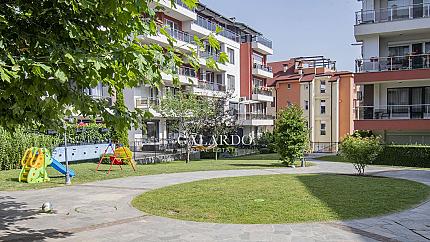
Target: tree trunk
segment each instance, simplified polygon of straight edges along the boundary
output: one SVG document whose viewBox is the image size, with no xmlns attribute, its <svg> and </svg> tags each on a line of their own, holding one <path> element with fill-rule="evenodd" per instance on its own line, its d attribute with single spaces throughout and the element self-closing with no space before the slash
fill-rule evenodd
<svg viewBox="0 0 430 242">
<path fill-rule="evenodd" d="M 215 148 L 215 160 L 218 161 L 218 150 L 219 149 Z"/>
</svg>

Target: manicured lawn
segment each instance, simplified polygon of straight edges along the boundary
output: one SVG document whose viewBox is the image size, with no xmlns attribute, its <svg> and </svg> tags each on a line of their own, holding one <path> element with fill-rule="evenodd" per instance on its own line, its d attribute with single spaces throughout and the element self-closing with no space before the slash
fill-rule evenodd
<svg viewBox="0 0 430 242">
<path fill-rule="evenodd" d="M 336 155 L 331 155 L 327 156 L 319 157 L 318 160 L 325 161 L 335 162 L 339 162 L 350 163 L 349 161 L 345 160 L 340 156 Z M 412 167 L 408 167 L 408 168 L 416 170 L 430 170 L 430 168 L 426 168 Z M 387 165 L 377 165 L 380 166 L 389 166 Z M 397 167 L 399 167 L 398 165 Z"/>
<path fill-rule="evenodd" d="M 71 167 L 76 173 L 76 177 L 72 179 L 73 184 L 86 183 L 101 180 L 111 179 L 124 177 L 150 175 L 168 173 L 172 173 L 198 171 L 217 170 L 248 169 L 257 169 L 278 168 L 285 167 L 278 159 L 280 158 L 275 154 L 261 155 L 249 156 L 242 158 L 238 158 L 230 160 L 209 160 L 193 161 L 188 164 L 182 161 L 178 161 L 170 163 L 137 166 L 139 167 L 136 173 L 129 166 L 125 166 L 122 171 L 116 166 L 110 175 L 106 175 L 109 165 L 102 165 L 99 172 L 95 172 L 97 164 L 92 163 L 73 164 Z M 20 170 L 0 171 L 0 190 L 23 190 L 47 188 L 64 185 L 64 176 L 51 168 L 47 168 L 51 181 L 46 183 L 33 184 L 19 183 L 18 178 Z"/>
<path fill-rule="evenodd" d="M 171 186 L 145 193 L 133 200 L 132 205 L 145 212 L 150 214 L 184 220 L 204 222 L 246 224 L 269 224 L 343 220 L 357 218 L 371 217 L 406 209 L 425 200 L 430 194 L 430 187 L 411 181 L 387 178 L 373 177 L 364 177 L 341 175 L 272 175 L 266 176 L 241 177 L 216 179 L 188 183 Z"/>
</svg>

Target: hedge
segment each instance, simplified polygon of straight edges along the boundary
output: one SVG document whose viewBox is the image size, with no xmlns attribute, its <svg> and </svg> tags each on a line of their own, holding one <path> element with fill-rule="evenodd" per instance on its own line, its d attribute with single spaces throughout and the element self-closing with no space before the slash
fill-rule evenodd
<svg viewBox="0 0 430 242">
<path fill-rule="evenodd" d="M 400 145 L 386 145 L 383 150 L 374 163 L 376 165 L 385 165 L 398 166 L 415 167 L 430 168 L 430 146 L 422 146 Z"/>
</svg>

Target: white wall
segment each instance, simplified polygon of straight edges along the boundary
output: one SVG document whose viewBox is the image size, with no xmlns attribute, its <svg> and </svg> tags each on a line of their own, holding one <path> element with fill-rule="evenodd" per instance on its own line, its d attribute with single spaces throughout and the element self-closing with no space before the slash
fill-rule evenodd
<svg viewBox="0 0 430 242">
<path fill-rule="evenodd" d="M 389 88 L 410 87 L 417 87 L 430 86 L 430 78 L 429 80 L 417 81 L 404 81 L 400 83 L 398 82 L 387 82 L 376 84 L 375 83 L 374 90 L 375 97 L 374 102 L 374 106 L 383 106 L 387 105 L 387 89 Z"/>
</svg>

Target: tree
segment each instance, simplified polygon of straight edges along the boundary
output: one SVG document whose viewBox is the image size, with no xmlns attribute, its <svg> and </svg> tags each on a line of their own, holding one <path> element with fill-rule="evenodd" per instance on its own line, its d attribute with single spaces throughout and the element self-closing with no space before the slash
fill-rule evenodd
<svg viewBox="0 0 430 242">
<path fill-rule="evenodd" d="M 379 137 L 371 136 L 365 137 L 361 137 L 358 132 L 353 135 L 348 136 L 343 140 L 340 146 L 340 153 L 343 158 L 353 164 L 359 175 L 365 175 L 365 168 L 370 165 L 377 159 L 378 155 L 382 152 L 382 148 Z"/>
<path fill-rule="evenodd" d="M 138 127 L 142 114 L 139 110 L 131 111 L 124 107 L 120 96 L 124 89 L 136 87 L 146 84 L 156 87 L 163 86 L 161 73 L 174 74 L 174 83 L 179 83 L 177 74 L 172 71 L 183 64 L 184 60 L 197 70 L 199 63 L 196 49 L 190 49 L 191 54 L 186 55 L 178 50 L 175 39 L 171 37 L 165 29 L 157 25 L 157 12 L 163 10 L 156 0 L 99 0 L 7 0 L 0 2 L 0 126 L 12 129 L 19 124 L 45 129 L 59 129 L 65 116 L 76 114 L 84 116 L 101 116 L 107 124 L 117 130 L 129 130 L 131 125 Z M 97 86 L 100 82 L 109 89 L 110 96 L 119 95 L 119 100 L 111 107 L 106 100 L 95 100 L 83 93 L 84 89 Z M 159 32 L 168 38 L 169 44 L 166 48 L 156 44 L 142 44 L 142 36 L 158 35 Z M 220 46 L 213 34 L 205 38 L 212 47 L 219 50 Z M 194 9 L 198 0 L 182 0 L 189 7 Z M 203 40 L 195 36 L 194 40 L 199 48 L 203 48 Z M 207 61 L 209 66 L 216 68 L 218 64 L 210 57 Z M 229 59 L 223 52 L 218 61 L 222 63 Z M 176 1 L 171 0 L 173 7 Z M 218 28 L 217 32 L 223 31 Z"/>
<path fill-rule="evenodd" d="M 159 105 L 156 109 L 163 117 L 173 119 L 179 120 L 178 125 L 178 129 L 181 138 L 183 138 L 185 142 L 187 155 L 186 160 L 187 164 L 190 160 L 190 156 L 191 150 L 195 143 L 193 138 L 202 132 L 206 124 L 207 117 L 211 116 L 213 111 L 207 98 L 208 97 L 200 97 L 194 94 L 179 92 L 174 95 L 169 92 L 161 100 Z"/>
<path fill-rule="evenodd" d="M 297 106 L 293 105 L 282 111 L 278 115 L 274 131 L 276 148 L 277 152 L 280 154 L 280 158 L 282 162 L 288 165 L 292 165 L 301 158 L 303 158 L 303 154 L 308 144 L 308 130 L 307 126 L 306 121 L 303 116 L 303 112 L 301 108 Z"/>
</svg>

